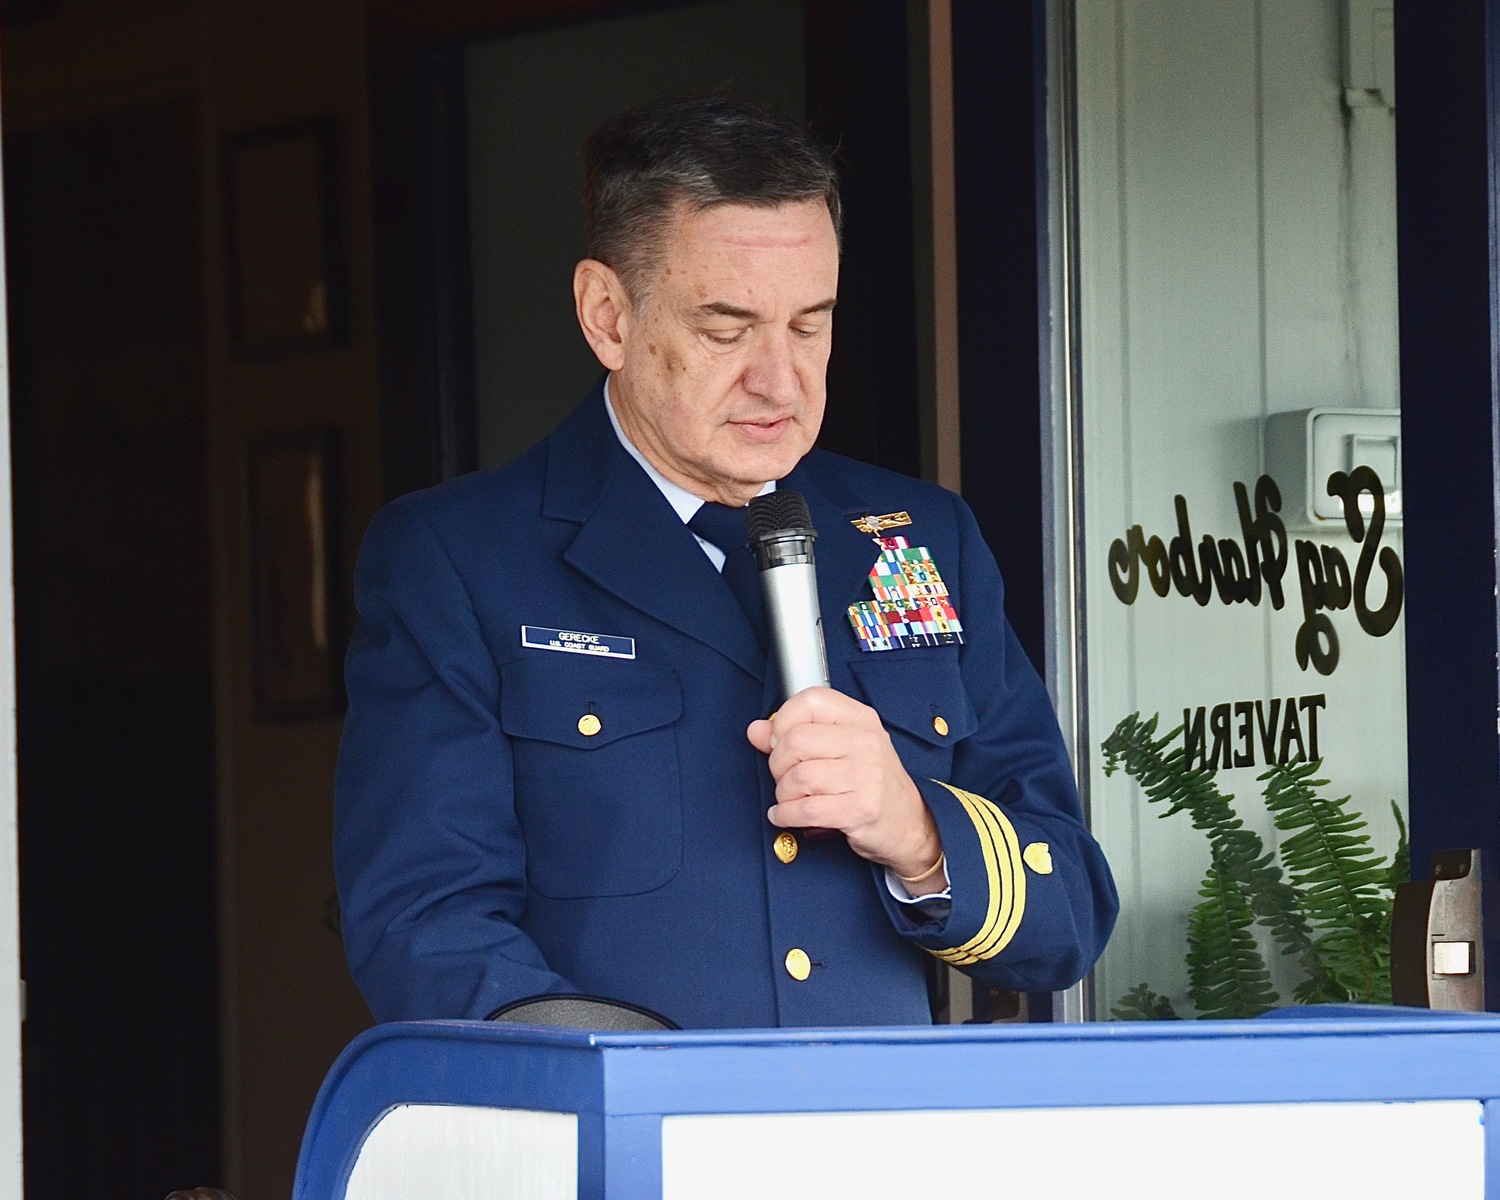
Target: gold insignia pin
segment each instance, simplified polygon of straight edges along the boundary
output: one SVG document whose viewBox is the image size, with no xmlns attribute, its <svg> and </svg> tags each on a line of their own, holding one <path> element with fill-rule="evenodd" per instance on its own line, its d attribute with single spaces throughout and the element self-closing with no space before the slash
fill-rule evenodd
<svg viewBox="0 0 1500 1200">
<path fill-rule="evenodd" d="M 1053 865 L 1048 844 L 1044 842 L 1035 842 L 1026 846 L 1022 853 L 1023 860 L 1037 875 L 1046 875 L 1052 873 Z"/>
<path fill-rule="evenodd" d="M 852 520 L 852 524 L 862 532 L 874 536 L 885 530 L 910 525 L 914 522 L 907 511 L 877 515 L 868 515 Z"/>
</svg>

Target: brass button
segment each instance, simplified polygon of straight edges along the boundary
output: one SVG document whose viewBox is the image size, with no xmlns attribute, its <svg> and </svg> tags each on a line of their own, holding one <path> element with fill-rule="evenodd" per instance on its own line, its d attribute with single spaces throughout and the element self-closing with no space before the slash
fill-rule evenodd
<svg viewBox="0 0 1500 1200">
<path fill-rule="evenodd" d="M 585 737 L 592 737 L 600 732 L 602 724 L 599 718 L 593 713 L 587 713 L 580 717 L 577 723 L 578 732 Z"/>
<path fill-rule="evenodd" d="M 932 722 L 933 728 L 939 736 L 946 737 L 949 732 L 949 724 L 942 716 L 934 715 Z"/>
<path fill-rule="evenodd" d="M 785 960 L 785 967 L 789 975 L 797 981 L 804 981 L 810 976 L 811 964 L 808 954 L 800 948 L 794 948 L 787 953 Z"/>
<path fill-rule="evenodd" d="M 796 837 L 788 831 L 783 831 L 776 838 L 773 845 L 773 849 L 776 856 L 782 864 L 790 864 L 798 855 L 799 847 Z"/>
<path fill-rule="evenodd" d="M 1023 861 L 1038 875 L 1046 875 L 1053 872 L 1053 864 L 1048 843 L 1042 842 L 1035 842 L 1027 845 L 1022 852 Z"/>
</svg>

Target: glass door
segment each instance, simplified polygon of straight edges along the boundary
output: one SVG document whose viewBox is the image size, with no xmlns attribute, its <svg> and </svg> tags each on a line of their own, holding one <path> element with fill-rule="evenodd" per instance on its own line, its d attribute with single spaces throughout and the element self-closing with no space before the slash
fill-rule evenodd
<svg viewBox="0 0 1500 1200">
<path fill-rule="evenodd" d="M 1075 740 L 1092 820 L 1121 885 L 1122 913 L 1084 1014 L 1100 1018 L 1250 1014 L 1295 999 L 1387 999 L 1385 926 L 1407 804 L 1402 498 L 1396 258 L 1395 115 L 1391 5 L 1345 0 L 1080 0 L 1054 6 L 1054 135 L 1054 276 L 1058 308 L 1056 564 L 1073 681 Z"/>
</svg>

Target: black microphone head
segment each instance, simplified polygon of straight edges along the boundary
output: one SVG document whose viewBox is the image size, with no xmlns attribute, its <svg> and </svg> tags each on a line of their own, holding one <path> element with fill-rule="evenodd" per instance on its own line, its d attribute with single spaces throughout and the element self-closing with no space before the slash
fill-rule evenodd
<svg viewBox="0 0 1500 1200">
<path fill-rule="evenodd" d="M 747 518 L 749 540 L 752 544 L 767 536 L 790 531 L 814 533 L 808 506 L 802 495 L 795 490 L 779 488 L 772 492 L 758 496 L 750 501 Z"/>
</svg>

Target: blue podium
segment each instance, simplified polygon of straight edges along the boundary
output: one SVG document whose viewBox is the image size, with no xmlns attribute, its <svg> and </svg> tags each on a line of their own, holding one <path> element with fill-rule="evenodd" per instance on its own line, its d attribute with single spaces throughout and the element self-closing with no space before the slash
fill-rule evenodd
<svg viewBox="0 0 1500 1200">
<path fill-rule="evenodd" d="M 1421 1195 L 1500 1198 L 1500 1016 L 1406 1015 L 1383 1009 L 1372 1014 L 1258 1021 L 610 1034 L 461 1022 L 392 1024 L 372 1029 L 352 1043 L 333 1067 L 310 1115 L 293 1200 L 568 1200 L 886 1197 L 912 1194 L 919 1188 L 949 1196 L 1150 1197 L 1154 1200 L 1290 1197 L 1363 1200 Z"/>
</svg>

